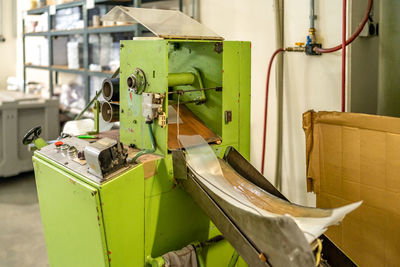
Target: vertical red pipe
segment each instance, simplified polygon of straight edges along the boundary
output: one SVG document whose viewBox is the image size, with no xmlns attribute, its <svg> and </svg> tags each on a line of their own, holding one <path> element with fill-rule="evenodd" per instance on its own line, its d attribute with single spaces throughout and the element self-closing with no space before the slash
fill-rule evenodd
<svg viewBox="0 0 400 267">
<path fill-rule="evenodd" d="M 346 101 L 346 37 L 347 17 L 347 0 L 343 0 L 343 12 L 342 16 L 343 20 L 342 25 L 342 104 L 341 102 L 342 108 L 342 112 L 345 112 L 346 108 L 345 109 Z"/>
<path fill-rule="evenodd" d="M 282 48 L 278 48 L 273 54 L 270 59 L 269 66 L 268 64 L 268 69 L 266 83 L 265 103 L 264 115 L 263 134 L 263 140 L 262 157 L 261 170 L 261 174 L 264 174 L 265 158 L 266 143 L 267 125 L 268 100 L 269 92 L 269 85 L 270 77 L 272 66 L 274 59 L 280 52 L 286 51 Z"/>
</svg>

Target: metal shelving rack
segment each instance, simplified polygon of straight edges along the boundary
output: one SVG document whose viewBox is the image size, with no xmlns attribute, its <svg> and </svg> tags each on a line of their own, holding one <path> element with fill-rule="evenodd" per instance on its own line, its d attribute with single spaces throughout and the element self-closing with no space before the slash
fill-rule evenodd
<svg viewBox="0 0 400 267">
<path fill-rule="evenodd" d="M 109 77 L 113 73 L 110 71 L 104 71 L 98 72 L 89 70 L 89 48 L 88 44 L 89 40 L 89 34 L 110 33 L 114 33 L 133 32 L 134 36 L 141 36 L 145 29 L 139 24 L 130 25 L 114 26 L 88 27 L 88 10 L 86 7 L 86 0 L 76 0 L 76 1 L 60 4 L 55 6 L 56 11 L 63 9 L 75 7 L 82 7 L 82 18 L 85 26 L 81 29 L 67 30 L 58 31 L 52 29 L 52 15 L 50 13 L 50 6 L 47 6 L 27 11 L 27 15 L 39 15 L 47 13 L 48 27 L 47 31 L 41 32 L 23 33 L 23 68 L 24 87 L 26 84 L 26 70 L 30 68 L 35 69 L 48 70 L 49 74 L 49 91 L 51 96 L 53 96 L 54 88 L 53 73 L 55 73 L 56 80 L 58 73 L 70 73 L 83 75 L 85 92 L 85 99 L 87 104 L 90 99 L 90 76 L 105 77 Z M 53 37 L 60 36 L 76 35 L 78 34 L 83 36 L 83 67 L 79 69 L 70 69 L 66 67 L 53 65 Z M 26 64 L 25 51 L 25 37 L 38 36 L 47 37 L 48 45 L 48 66 L 39 66 Z M 140 7 L 141 3 L 155 2 L 158 0 L 144 0 L 122 1 L 100 0 L 95 0 L 95 4 L 114 5 L 127 5 L 135 7 Z M 179 7 L 182 12 L 183 0 L 179 0 Z M 25 23 L 23 19 L 23 29 L 25 31 Z"/>
</svg>

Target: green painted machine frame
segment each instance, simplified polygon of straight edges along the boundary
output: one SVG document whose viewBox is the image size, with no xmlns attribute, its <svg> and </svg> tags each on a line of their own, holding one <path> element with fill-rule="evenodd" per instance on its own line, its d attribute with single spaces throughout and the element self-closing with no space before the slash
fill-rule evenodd
<svg viewBox="0 0 400 267">
<path fill-rule="evenodd" d="M 210 88 L 222 86 L 222 92 L 211 90 L 205 91 L 206 102 L 199 105 L 195 103 L 186 104 L 188 108 L 222 139 L 222 146 L 234 146 L 248 159 L 250 151 L 250 70 L 251 66 L 250 49 L 250 42 L 232 41 L 178 40 L 171 40 L 160 39 L 150 40 L 121 41 L 120 55 L 121 59 L 120 78 L 120 139 L 123 144 L 132 144 L 141 149 L 151 148 L 151 144 L 142 113 L 142 96 L 129 91 L 126 80 L 137 69 L 141 69 L 146 75 L 147 84 L 145 92 L 152 93 L 167 94 L 171 87 L 169 87 L 169 76 L 179 73 L 193 73 L 196 69 L 200 74 L 203 88 Z M 166 156 L 168 152 L 168 125 L 164 128 L 160 127 L 157 123 L 153 123 L 152 129 L 157 143 L 157 153 Z M 201 98 L 200 92 L 186 93 L 179 100 L 183 102 Z M 191 85 L 176 86 L 171 90 L 183 90 L 200 89 L 196 82 Z M 167 101 L 164 101 L 163 109 L 168 117 Z M 227 113 L 231 113 L 231 121 L 226 121 L 225 117 Z M 173 100 L 177 100 L 177 95 L 173 94 Z"/>
<path fill-rule="evenodd" d="M 167 252 L 177 250 L 189 244 L 200 244 L 221 234 L 210 220 L 185 191 L 179 181 L 174 178 L 172 158 L 168 145 L 168 126 L 162 127 L 155 122 L 151 125 L 157 145 L 156 151 L 161 157 L 155 160 L 133 165 L 129 169 L 102 183 L 97 183 L 92 180 L 36 151 L 33 159 L 40 206 L 50 266 L 159 266 L 163 265 L 161 256 Z M 222 143 L 212 145 L 217 155 L 222 156 L 227 146 L 233 146 L 249 160 L 250 138 L 250 43 L 237 41 L 173 40 L 158 39 L 154 40 L 134 40 L 121 42 L 120 95 L 120 140 L 125 145 L 134 145 L 140 149 L 150 149 L 151 142 L 142 113 L 141 95 L 130 91 L 125 81 L 138 67 L 145 73 L 147 80 L 145 92 L 167 94 L 169 90 L 187 90 L 200 87 L 195 80 L 188 85 L 179 86 L 183 81 L 176 82 L 174 87 L 168 86 L 169 74 L 193 72 L 193 68 L 199 71 L 204 88 L 222 87 L 222 92 L 211 90 L 203 91 L 207 101 L 198 105 L 191 103 L 186 106 L 222 139 Z M 247 266 L 225 239 L 197 250 L 200 266 Z M 201 93 L 197 92 L 181 98 L 196 99 Z M 168 101 L 164 101 L 163 109 L 168 117 Z M 230 120 L 224 117 L 230 112 Z M 192 78 L 184 77 L 185 83 Z M 169 100 L 176 100 L 176 94 Z"/>
</svg>

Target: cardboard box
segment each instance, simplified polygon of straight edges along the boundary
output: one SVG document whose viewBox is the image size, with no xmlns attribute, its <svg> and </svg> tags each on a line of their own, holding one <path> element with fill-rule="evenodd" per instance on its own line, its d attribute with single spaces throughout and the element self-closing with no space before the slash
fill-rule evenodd
<svg viewBox="0 0 400 267">
<path fill-rule="evenodd" d="M 53 5 L 61 4 L 76 1 L 74 0 L 46 0 L 46 3 L 48 6 Z"/>
<path fill-rule="evenodd" d="M 400 266 L 400 122 L 399 118 L 350 113 L 328 112 L 317 112 L 309 111 L 303 115 L 303 126 L 306 136 L 307 182 L 307 189 L 317 194 L 317 207 L 326 208 L 332 208 L 344 205 L 355 201 L 364 200 L 362 206 L 346 217 L 341 225 L 332 227 L 327 231 L 326 235 L 360 266 Z"/>
</svg>

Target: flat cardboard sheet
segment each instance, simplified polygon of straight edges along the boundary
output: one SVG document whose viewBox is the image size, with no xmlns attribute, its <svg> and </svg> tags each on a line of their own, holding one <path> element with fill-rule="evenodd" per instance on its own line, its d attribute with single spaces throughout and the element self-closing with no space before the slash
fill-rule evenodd
<svg viewBox="0 0 400 267">
<path fill-rule="evenodd" d="M 303 115 L 303 127 L 306 133 L 307 185 L 308 190 L 317 193 L 317 208 L 333 208 L 361 200 L 364 201 L 360 208 L 346 216 L 341 225 L 329 228 L 326 234 L 348 255 L 360 266 L 399 266 L 400 262 L 400 119 L 398 118 L 349 113 L 329 112 L 317 112 L 309 111 Z"/>
<path fill-rule="evenodd" d="M 184 105 L 179 105 L 179 115 L 177 120 L 177 115 L 178 109 L 175 104 L 172 108 L 176 111 L 171 114 L 168 114 L 168 149 L 173 150 L 179 149 L 181 145 L 178 142 L 178 133 L 177 122 L 179 119 L 179 135 L 199 135 L 203 138 L 209 143 L 220 143 L 222 139 L 211 130 L 192 112 Z M 173 123 L 170 123 L 170 118 L 172 118 Z M 191 145 L 198 145 L 196 142 Z"/>
</svg>

